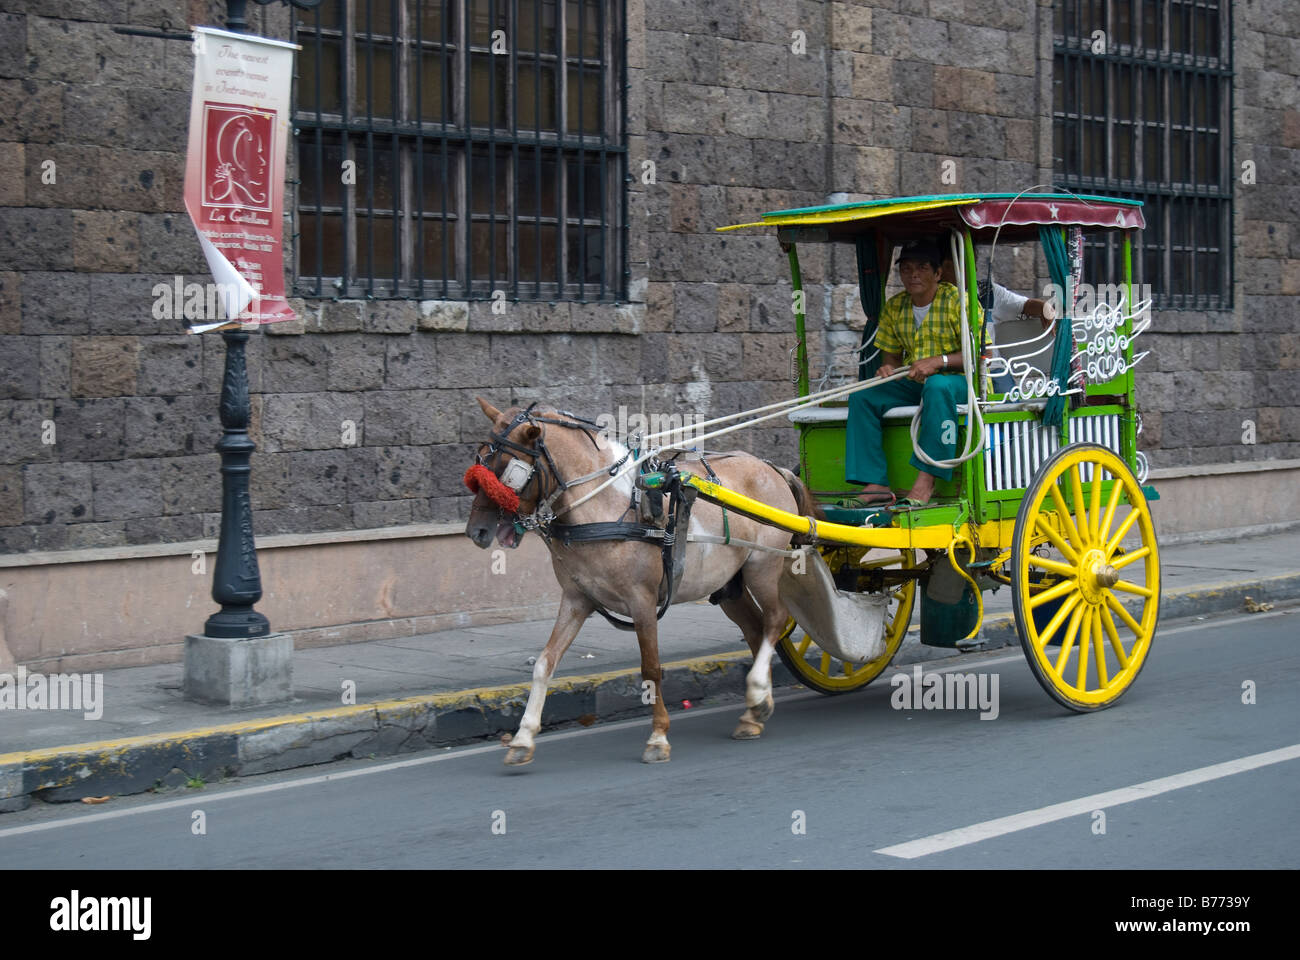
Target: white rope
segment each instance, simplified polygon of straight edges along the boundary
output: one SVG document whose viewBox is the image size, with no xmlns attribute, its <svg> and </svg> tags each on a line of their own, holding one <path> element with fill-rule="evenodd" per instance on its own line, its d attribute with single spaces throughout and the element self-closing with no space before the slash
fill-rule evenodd
<svg viewBox="0 0 1300 960">
<path fill-rule="evenodd" d="M 960 336 L 963 364 L 963 372 L 967 387 L 967 427 L 966 444 L 962 454 L 953 459 L 940 461 L 932 458 L 922 449 L 918 439 L 924 401 L 920 404 L 909 426 L 914 453 L 920 461 L 940 469 L 951 469 L 978 455 L 983 447 L 985 427 L 977 393 L 974 383 L 978 358 L 972 357 L 970 330 L 968 324 L 964 243 L 959 242 L 959 233 L 954 229 L 950 234 L 950 247 L 956 275 L 960 304 Z M 978 422 L 978 433 L 975 427 Z"/>
<path fill-rule="evenodd" d="M 784 415 L 788 408 L 842 398 L 856 392 L 904 377 L 910 372 L 910 367 L 900 367 L 891 376 L 884 378 L 875 378 L 829 389 L 818 393 L 779 402 L 721 417 L 688 428 L 684 427 L 661 432 L 644 437 L 643 442 L 660 437 L 684 434 L 687 429 L 693 430 L 776 408 L 775 412 L 725 428 L 689 438 L 691 443 L 696 444 Z M 555 513 L 557 517 L 569 512 L 590 500 L 619 479 L 624 474 L 665 451 L 678 449 L 670 445 L 664 445 L 647 451 L 585 495 Z"/>
</svg>

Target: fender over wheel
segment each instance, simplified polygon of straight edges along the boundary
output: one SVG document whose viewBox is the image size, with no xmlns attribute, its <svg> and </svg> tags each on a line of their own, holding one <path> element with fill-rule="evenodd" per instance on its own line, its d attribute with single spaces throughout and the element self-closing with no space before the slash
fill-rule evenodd
<svg viewBox="0 0 1300 960">
<path fill-rule="evenodd" d="M 909 626 L 915 597 L 916 579 L 908 579 L 901 582 L 884 583 L 891 600 L 885 624 L 886 651 L 880 658 L 861 664 L 843 663 L 823 650 L 790 619 L 777 644 L 776 650 L 782 661 L 801 683 L 825 695 L 841 694 L 864 687 L 883 672 L 899 649 Z M 858 569 L 857 586 L 859 590 L 870 589 L 872 579 L 880 576 L 879 571 L 915 568 L 915 550 L 871 549 L 859 547 L 823 547 L 819 549 L 832 572 L 842 578 L 846 564 Z"/>
</svg>

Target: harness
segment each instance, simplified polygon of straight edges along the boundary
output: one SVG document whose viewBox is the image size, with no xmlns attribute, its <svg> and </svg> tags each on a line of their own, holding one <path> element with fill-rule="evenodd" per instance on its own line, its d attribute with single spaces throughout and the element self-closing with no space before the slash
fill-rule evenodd
<svg viewBox="0 0 1300 960">
<path fill-rule="evenodd" d="M 599 451 L 592 431 L 601 429 L 597 423 L 565 411 L 556 411 L 564 420 L 532 413 L 536 401 L 516 415 L 504 431 L 490 433 L 486 454 L 494 463 L 489 465 L 481 448 L 463 480 L 472 492 L 483 491 L 503 513 L 515 513 L 515 528 L 521 533 L 535 529 L 549 546 L 554 538 L 567 547 L 574 543 L 633 540 L 660 543 L 663 572 L 659 592 L 662 598 L 655 619 L 660 619 L 666 613 L 683 573 L 690 512 L 698 491 L 681 483 L 674 469 L 665 472 L 665 482 L 658 488 L 670 498 L 664 527 L 632 521 L 597 522 L 581 524 L 558 523 L 552 506 L 565 491 L 604 475 L 615 476 L 632 455 L 631 449 L 613 464 L 568 482 L 563 478 L 540 433 L 533 448 L 508 439 L 521 424 L 548 424 L 582 431 Z M 537 505 L 531 516 L 518 518 L 519 497 L 533 482 L 537 484 Z M 616 616 L 597 603 L 596 610 L 617 629 L 634 631 L 634 622 Z M 642 476 L 638 476 L 628 510 L 638 510 L 641 492 L 650 490 Z M 497 475 L 495 463 L 503 449 L 515 455 Z M 531 464 L 518 459 L 518 455 L 532 457 Z M 547 469 L 537 470 L 537 465 L 544 462 Z M 711 477 L 714 471 L 704 463 Z"/>
</svg>

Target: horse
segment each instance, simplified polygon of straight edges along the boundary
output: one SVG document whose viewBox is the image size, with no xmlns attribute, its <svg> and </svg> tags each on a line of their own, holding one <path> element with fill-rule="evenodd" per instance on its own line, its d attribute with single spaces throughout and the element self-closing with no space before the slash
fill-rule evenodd
<svg viewBox="0 0 1300 960">
<path fill-rule="evenodd" d="M 539 503 L 571 525 L 626 521 L 633 499 L 635 469 L 628 448 L 591 422 L 548 407 L 498 409 L 480 396 L 478 403 L 492 425 L 491 439 L 484 442 L 466 476 L 466 485 L 476 491 L 465 533 L 480 548 L 519 546 L 523 518 L 535 518 Z M 651 697 L 652 730 L 640 759 L 648 764 L 670 760 L 669 715 L 663 699 L 656 610 L 667 575 L 660 543 L 625 539 L 564 543 L 558 535 L 545 537 L 561 593 L 559 611 L 548 641 L 535 663 L 527 704 L 516 734 L 503 736 L 506 766 L 531 763 L 549 681 L 585 621 L 596 611 L 628 618 L 639 642 L 643 688 Z M 740 740 L 758 739 L 773 712 L 770 662 L 789 615 L 777 589 L 792 535 L 729 510 L 725 523 L 722 508 L 700 499 L 690 512 L 689 533 L 716 536 L 719 542 L 688 542 L 681 577 L 670 599 L 674 604 L 710 597 L 739 628 L 754 658 L 746 679 L 745 708 L 731 737 Z M 791 472 L 744 452 L 706 453 L 708 467 L 723 486 L 785 511 L 821 515 L 807 487 Z M 615 480 L 584 503 L 568 508 L 609 478 L 616 464 Z"/>
</svg>

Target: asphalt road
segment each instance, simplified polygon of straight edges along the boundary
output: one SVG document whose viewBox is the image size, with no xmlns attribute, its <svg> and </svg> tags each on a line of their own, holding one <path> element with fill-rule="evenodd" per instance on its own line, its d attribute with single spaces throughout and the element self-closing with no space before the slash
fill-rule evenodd
<svg viewBox="0 0 1300 960">
<path fill-rule="evenodd" d="M 1300 792 L 1300 607 L 1162 626 L 1145 670 L 1117 706 L 1096 714 L 1074 715 L 1057 706 L 1038 685 L 1018 652 L 1005 650 L 928 664 L 927 668 L 998 676 L 999 716 L 984 721 L 972 710 L 906 711 L 891 708 L 890 670 L 864 691 L 829 699 L 803 691 L 783 695 L 761 741 L 729 740 L 740 705 L 672 710 L 672 762 L 647 766 L 638 761 L 650 724 L 640 720 L 541 734 L 533 765 L 508 771 L 499 744 L 413 754 L 409 759 L 350 762 L 117 801 L 100 807 L 42 806 L 0 818 L 0 868 L 525 868 L 529 867 L 1236 868 L 1300 866 L 1300 832 L 1293 807 Z M 1254 682 L 1255 704 L 1243 704 L 1243 682 Z M 934 836 L 977 826 L 952 838 Z M 200 810 L 205 833 L 194 832 Z"/>
</svg>

